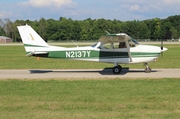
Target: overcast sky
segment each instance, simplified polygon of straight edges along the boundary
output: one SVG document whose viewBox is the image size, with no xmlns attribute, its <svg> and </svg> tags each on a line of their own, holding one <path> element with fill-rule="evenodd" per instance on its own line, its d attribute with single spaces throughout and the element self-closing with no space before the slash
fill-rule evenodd
<svg viewBox="0 0 180 119">
<path fill-rule="evenodd" d="M 18 20 L 27 20 L 25 19 L 34 20 L 38 20 L 43 17 L 43 18 L 48 19 L 52 18 L 54 19 L 58 19 L 61 17 L 71 18 L 74 20 L 83 20 L 88 18 L 95 19 L 103 18 L 106 19 L 111 19 L 111 20 L 115 19 L 123 21 L 132 20 L 142 20 L 154 18 L 166 18 L 169 16 L 175 15 L 179 15 L 180 13 L 180 0 L 0 0 L 0 19 L 3 19 L 8 18 L 13 21 Z"/>
</svg>

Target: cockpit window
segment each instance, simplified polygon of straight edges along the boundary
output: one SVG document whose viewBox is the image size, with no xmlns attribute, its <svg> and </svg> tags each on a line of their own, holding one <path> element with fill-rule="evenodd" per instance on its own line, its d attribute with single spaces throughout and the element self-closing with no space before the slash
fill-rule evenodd
<svg viewBox="0 0 180 119">
<path fill-rule="evenodd" d="M 102 44 L 103 43 L 99 42 L 95 44 L 90 47 L 96 48 L 99 48 Z"/>
<path fill-rule="evenodd" d="M 126 43 L 124 42 L 119 42 L 119 48 L 126 48 Z"/>
<path fill-rule="evenodd" d="M 138 41 L 134 39 L 131 39 L 132 41 L 133 42 L 138 45 L 139 45 Z"/>
<path fill-rule="evenodd" d="M 127 46 L 125 41 L 123 42 L 108 43 L 103 44 L 102 42 L 98 42 L 98 43 L 92 45 L 91 47 L 95 48 L 104 49 L 113 49 L 126 48 L 129 43 L 130 48 L 131 47 L 135 47 L 140 44 L 134 39 L 130 39 L 128 42 Z"/>
<path fill-rule="evenodd" d="M 135 47 L 140 44 L 136 41 L 138 40 L 132 39 L 130 40 L 129 41 L 129 46 L 131 47 Z"/>
</svg>

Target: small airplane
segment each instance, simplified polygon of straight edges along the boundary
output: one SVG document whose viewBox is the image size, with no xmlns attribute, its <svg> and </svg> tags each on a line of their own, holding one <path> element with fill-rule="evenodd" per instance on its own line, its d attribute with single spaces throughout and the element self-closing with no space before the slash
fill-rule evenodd
<svg viewBox="0 0 180 119">
<path fill-rule="evenodd" d="M 67 48 L 65 47 L 51 46 L 46 43 L 36 32 L 32 27 L 26 24 L 27 25 L 21 26 L 17 26 L 19 32 L 23 43 L 27 54 L 26 56 L 44 57 L 49 58 L 56 58 L 67 59 L 78 60 L 91 61 L 100 62 L 113 63 L 115 68 L 111 68 L 114 74 L 119 74 L 122 70 L 122 68 L 120 64 L 144 63 L 146 67 L 144 72 L 148 73 L 151 72 L 151 68 L 148 65 L 149 61 L 150 62 L 156 61 L 159 55 L 163 52 L 167 50 L 167 48 L 163 47 L 154 46 L 148 45 L 140 45 L 137 41 L 126 34 L 125 33 L 111 34 L 107 32 L 107 35 L 104 35 L 100 37 L 97 43 L 92 45 L 93 46 L 77 47 Z"/>
</svg>

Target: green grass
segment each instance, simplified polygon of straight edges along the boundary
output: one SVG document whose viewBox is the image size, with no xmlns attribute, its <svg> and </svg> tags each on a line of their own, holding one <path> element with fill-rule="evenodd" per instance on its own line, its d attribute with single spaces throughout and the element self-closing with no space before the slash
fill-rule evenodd
<svg viewBox="0 0 180 119">
<path fill-rule="evenodd" d="M 26 57 L 25 55 L 25 51 L 23 46 L 0 46 L 0 69 L 87 69 L 98 68 L 113 67 L 114 65 L 115 64 L 102 63 L 96 62 L 76 61 L 72 60 L 52 59 L 41 58 L 40 60 L 36 60 L 36 58 L 34 57 Z M 180 61 L 179 63 L 180 55 L 180 46 L 179 44 L 171 45 L 169 44 L 164 46 L 168 48 L 168 51 L 164 52 L 163 55 L 164 56 L 160 56 L 156 63 L 150 63 L 150 66 L 153 68 L 180 68 Z M 140 64 L 134 64 L 122 65 L 123 67 L 138 68 L 144 68 L 143 64 L 142 63 Z"/>
<path fill-rule="evenodd" d="M 13 118 L 15 119 L 24 118 L 29 119 L 33 118 L 38 119 L 57 119 L 62 118 L 71 119 L 98 118 L 102 119 L 107 118 L 127 119 L 131 118 L 136 119 L 175 119 L 180 118 L 180 79 L 128 79 L 124 80 L 116 79 L 110 79 L 97 80 L 71 80 L 71 81 L 59 79 L 37 80 L 20 80 L 12 79 L 0 81 L 0 118 L 5 119 Z M 0 69 L 62 69 L 75 68 L 80 69 L 112 67 L 114 64 L 92 62 L 78 61 L 71 60 L 51 59 L 42 58 L 38 60 L 34 57 L 26 57 L 23 46 L 0 46 Z M 165 45 L 168 49 L 168 51 L 164 52 L 163 57 L 160 57 L 156 63 L 150 63 L 151 68 L 180 68 L 180 61 L 179 63 L 180 55 L 180 45 L 170 45 Z M 131 65 L 122 65 L 123 67 L 138 68 L 145 68 L 140 64 L 135 64 Z"/>
<path fill-rule="evenodd" d="M 9 80 L 0 80 L 0 119 L 7 119 L 11 118 L 15 119 L 24 118 L 29 119 L 33 118 L 38 119 L 57 119 L 61 118 L 72 119 L 89 119 L 93 118 L 104 119 L 113 119 L 117 118 L 126 119 L 132 118 L 133 119 L 176 119 L 180 118 L 180 86 L 180 79 L 160 79 L 156 80 L 152 79 L 130 79 L 122 80 L 118 79 L 96 80 L 73 80 L 69 81 L 56 79 L 57 80 L 18 80 L 13 79 Z"/>
</svg>

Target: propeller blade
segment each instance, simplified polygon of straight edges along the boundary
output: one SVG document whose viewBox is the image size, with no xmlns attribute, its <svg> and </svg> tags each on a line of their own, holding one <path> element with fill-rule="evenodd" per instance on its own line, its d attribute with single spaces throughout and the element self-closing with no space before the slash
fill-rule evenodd
<svg viewBox="0 0 180 119">
<path fill-rule="evenodd" d="M 163 40 L 161 40 L 161 53 L 167 51 L 168 49 L 164 47 L 163 46 Z"/>
<path fill-rule="evenodd" d="M 161 40 L 161 50 L 163 50 L 163 40 Z"/>
</svg>

